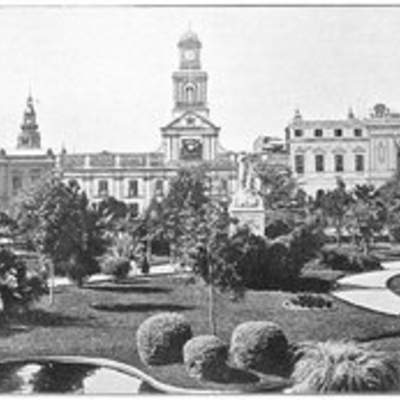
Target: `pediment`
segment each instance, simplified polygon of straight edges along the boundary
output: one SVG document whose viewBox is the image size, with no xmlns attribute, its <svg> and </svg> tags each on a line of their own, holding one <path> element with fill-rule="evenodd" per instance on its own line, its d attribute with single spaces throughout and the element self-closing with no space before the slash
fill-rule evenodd
<svg viewBox="0 0 400 400">
<path fill-rule="evenodd" d="M 178 129 L 176 130 L 185 129 L 207 129 L 218 130 L 220 129 L 211 122 L 211 121 L 197 113 L 192 111 L 187 111 L 175 119 L 169 124 L 162 128 L 163 131 L 167 130 L 171 130 Z"/>
</svg>

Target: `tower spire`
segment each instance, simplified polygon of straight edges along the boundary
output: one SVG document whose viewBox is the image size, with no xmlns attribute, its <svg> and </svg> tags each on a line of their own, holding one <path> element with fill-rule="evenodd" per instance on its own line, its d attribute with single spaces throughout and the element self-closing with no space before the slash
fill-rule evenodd
<svg viewBox="0 0 400 400">
<path fill-rule="evenodd" d="M 23 114 L 23 120 L 21 126 L 21 131 L 17 139 L 17 148 L 26 148 L 24 149 L 41 148 L 40 138 L 40 134 L 38 130 L 38 125 L 36 119 L 36 112 L 34 107 L 34 103 L 30 87 L 28 95 L 26 102 L 26 107 Z"/>
</svg>

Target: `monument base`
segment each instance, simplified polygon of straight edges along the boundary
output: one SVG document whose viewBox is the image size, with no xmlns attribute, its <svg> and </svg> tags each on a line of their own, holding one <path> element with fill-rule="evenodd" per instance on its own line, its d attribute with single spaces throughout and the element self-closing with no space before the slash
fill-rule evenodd
<svg viewBox="0 0 400 400">
<path fill-rule="evenodd" d="M 242 207 L 238 208 L 231 208 L 230 211 L 231 215 L 238 220 L 241 225 L 247 225 L 251 229 L 252 233 L 257 235 L 264 236 L 265 232 L 265 214 L 263 209 L 257 208 L 249 208 Z"/>
</svg>

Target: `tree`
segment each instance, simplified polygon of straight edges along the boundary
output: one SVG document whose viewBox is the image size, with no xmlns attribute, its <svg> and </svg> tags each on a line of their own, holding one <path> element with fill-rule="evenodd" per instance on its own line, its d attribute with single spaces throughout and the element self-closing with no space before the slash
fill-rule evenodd
<svg viewBox="0 0 400 400">
<path fill-rule="evenodd" d="M 342 231 L 345 224 L 345 217 L 349 210 L 353 200 L 351 194 L 346 191 L 346 187 L 344 181 L 338 178 L 336 188 L 325 193 L 320 201 L 323 212 L 331 221 L 336 230 L 337 240 L 340 247 L 342 240 Z"/>
<path fill-rule="evenodd" d="M 94 207 L 90 205 L 86 196 L 75 180 L 67 183 L 62 182 L 59 178 L 52 177 L 41 185 L 29 192 L 21 199 L 17 208 L 18 212 L 18 218 L 21 232 L 33 243 L 35 249 L 48 256 L 55 267 L 63 271 L 80 286 L 83 282 L 84 278 L 99 271 L 97 258 L 103 254 L 106 248 L 107 242 L 104 236 L 106 226 L 104 216 Z"/>
<path fill-rule="evenodd" d="M 368 255 L 370 248 L 370 244 L 374 233 L 382 230 L 386 221 L 387 215 L 385 206 L 379 196 L 379 192 L 371 185 L 357 185 L 353 191 L 353 198 L 354 200 L 351 205 L 350 214 L 352 219 L 351 223 L 355 224 L 357 231 L 362 238 L 362 245 L 364 253 Z"/>
<path fill-rule="evenodd" d="M 226 205 L 218 202 L 210 202 L 203 205 L 196 215 L 192 213 L 191 218 L 187 220 L 188 228 L 182 239 L 182 245 L 187 264 L 191 266 L 194 272 L 200 275 L 209 287 L 209 297 L 208 301 L 209 311 L 209 324 L 211 333 L 215 335 L 217 330 L 214 305 L 214 289 L 218 288 L 223 291 L 227 291 L 231 293 L 234 299 L 240 298 L 244 291 L 244 272 L 245 266 L 242 261 L 249 250 L 249 239 L 251 235 L 250 231 L 246 228 L 233 233 L 230 231 L 231 221 Z"/>
<path fill-rule="evenodd" d="M 267 162 L 258 161 L 255 166 L 255 172 L 260 180 L 261 182 L 261 186 L 260 193 L 263 198 L 265 210 L 272 209 L 287 208 L 296 192 L 297 187 L 296 182 L 291 175 L 290 169 L 286 167 L 268 164 Z"/>
<path fill-rule="evenodd" d="M 207 175 L 205 167 L 199 166 L 196 168 L 192 167 L 182 168 L 178 171 L 177 176 L 171 180 L 169 190 L 167 195 L 160 203 L 155 197 L 146 211 L 144 228 L 151 237 L 162 235 L 170 244 L 172 259 L 181 258 L 183 254 L 181 243 L 183 237 L 187 232 L 188 228 L 187 221 L 193 215 L 197 214 L 203 206 L 209 202 L 210 200 L 207 194 Z M 158 218 L 153 218 L 155 213 Z"/>
<path fill-rule="evenodd" d="M 284 223 L 290 225 L 296 224 L 305 220 L 309 216 L 310 200 L 304 190 L 298 187 L 296 180 L 292 176 L 290 169 L 285 166 L 279 165 L 272 165 L 266 162 L 260 160 L 252 161 L 255 163 L 254 172 L 261 181 L 260 194 L 263 199 L 264 207 L 266 214 L 266 226 L 270 225 L 271 221 L 279 219 Z"/>
<path fill-rule="evenodd" d="M 379 187 L 377 191 L 377 195 L 380 199 L 386 210 L 387 216 L 391 216 L 387 219 L 386 224 L 389 230 L 391 235 L 395 241 L 400 241 L 400 176 L 398 172 L 393 178 L 380 187 Z"/>
</svg>

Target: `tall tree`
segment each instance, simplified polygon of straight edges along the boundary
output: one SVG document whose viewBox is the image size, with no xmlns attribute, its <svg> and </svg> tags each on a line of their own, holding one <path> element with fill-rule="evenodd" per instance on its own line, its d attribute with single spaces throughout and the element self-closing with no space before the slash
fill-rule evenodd
<svg viewBox="0 0 400 400">
<path fill-rule="evenodd" d="M 150 206 L 146 212 L 146 226 L 149 235 L 163 234 L 171 245 L 174 259 L 182 256 L 183 252 L 180 246 L 182 237 L 186 234 L 188 228 L 187 221 L 192 214 L 198 213 L 201 208 L 210 201 L 207 192 L 207 184 L 208 180 L 206 168 L 200 166 L 196 168 L 193 167 L 183 168 L 178 171 L 177 176 L 171 180 L 168 192 L 165 198 L 160 203 L 155 199 L 151 202 Z M 153 217 L 156 213 L 156 218 Z"/>
<path fill-rule="evenodd" d="M 335 228 L 339 247 L 342 242 L 342 237 L 343 229 L 345 225 L 345 217 L 349 210 L 351 206 L 353 200 L 351 194 L 346 190 L 346 186 L 343 180 L 339 179 L 337 181 L 336 188 L 333 189 L 326 192 L 320 201 L 321 201 L 321 206 L 325 215 L 328 217 Z"/>
<path fill-rule="evenodd" d="M 215 288 L 225 291 L 229 291 L 236 298 L 240 297 L 244 290 L 244 266 L 242 262 L 244 256 L 249 250 L 248 242 L 250 237 L 250 232 L 246 230 L 247 234 L 243 235 L 241 231 L 233 233 L 230 231 L 231 219 L 225 204 L 214 201 L 205 204 L 199 209 L 197 214 L 192 214 L 187 220 L 187 230 L 181 241 L 183 251 L 186 256 L 186 262 L 192 267 L 194 272 L 200 275 L 209 286 L 209 296 L 208 303 L 210 332 L 215 335 L 217 328 L 215 306 Z"/>
<path fill-rule="evenodd" d="M 289 168 L 277 165 L 272 165 L 266 162 L 259 161 L 255 163 L 255 172 L 260 180 L 261 182 L 261 186 L 260 193 L 263 198 L 264 204 L 266 210 L 271 209 L 287 208 L 295 196 L 297 191 L 297 187 L 296 182 L 291 175 Z"/>
<path fill-rule="evenodd" d="M 104 219 L 97 209 L 90 205 L 86 196 L 75 180 L 67 183 L 62 182 L 59 178 L 51 177 L 41 185 L 26 193 L 19 202 L 17 207 L 18 219 L 21 231 L 32 243 L 35 248 L 50 259 L 55 266 L 63 265 L 67 274 L 81 286 L 83 279 L 99 270 L 97 259 L 105 251 L 107 242 L 104 237 L 105 224 Z"/>
</svg>

